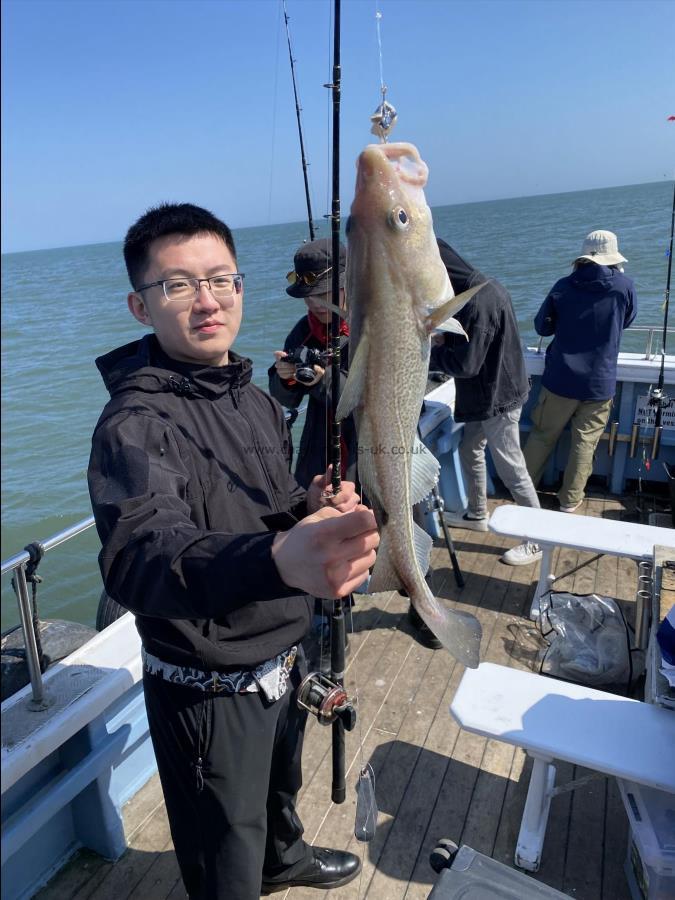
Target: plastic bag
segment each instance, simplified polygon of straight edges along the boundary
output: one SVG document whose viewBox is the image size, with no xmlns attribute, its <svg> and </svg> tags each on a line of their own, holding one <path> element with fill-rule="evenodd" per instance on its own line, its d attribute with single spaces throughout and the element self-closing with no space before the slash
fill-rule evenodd
<svg viewBox="0 0 675 900">
<path fill-rule="evenodd" d="M 363 842 L 369 842 L 374 837 L 377 823 L 378 812 L 375 794 L 375 776 L 371 766 L 368 764 L 360 770 L 358 781 L 356 785 L 357 799 L 354 834 L 357 840 Z"/>
<path fill-rule="evenodd" d="M 593 687 L 619 686 L 627 690 L 644 665 L 644 661 L 635 658 L 636 651 L 631 651 L 631 632 L 620 608 L 614 599 L 594 594 L 578 595 L 567 592 L 551 592 L 548 605 L 539 621 L 539 627 L 547 645 L 541 658 L 540 671 L 544 674 Z"/>
</svg>

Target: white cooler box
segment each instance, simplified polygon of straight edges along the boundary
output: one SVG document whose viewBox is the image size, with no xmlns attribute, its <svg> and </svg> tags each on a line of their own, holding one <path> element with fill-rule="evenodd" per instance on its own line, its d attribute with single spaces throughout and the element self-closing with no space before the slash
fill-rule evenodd
<svg viewBox="0 0 675 900">
<path fill-rule="evenodd" d="M 630 782 L 617 779 L 629 820 L 631 832 L 629 838 L 625 869 L 632 896 L 636 900 L 675 900 L 675 795 Z M 673 760 L 675 766 L 675 747 Z"/>
</svg>

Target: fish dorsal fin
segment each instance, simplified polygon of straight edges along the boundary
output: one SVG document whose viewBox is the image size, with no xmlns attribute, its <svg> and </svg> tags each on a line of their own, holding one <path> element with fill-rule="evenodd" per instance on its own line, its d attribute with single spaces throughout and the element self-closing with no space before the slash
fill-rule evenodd
<svg viewBox="0 0 675 900">
<path fill-rule="evenodd" d="M 459 322 L 451 318 L 462 309 L 466 303 L 488 282 L 485 282 L 471 288 L 459 295 L 453 297 L 442 305 L 431 310 L 426 319 L 427 330 L 430 332 L 436 329 L 462 334 L 466 337 L 466 333 Z"/>
<path fill-rule="evenodd" d="M 336 420 L 341 421 L 361 403 L 364 394 L 367 369 L 367 349 L 368 343 L 367 334 L 363 333 L 353 356 L 350 361 L 348 376 L 341 394 L 336 413 Z"/>
<path fill-rule="evenodd" d="M 416 436 L 414 442 L 412 456 L 410 492 L 410 501 L 412 505 L 421 501 L 430 493 L 437 482 L 440 470 L 440 465 L 435 457 Z"/>
</svg>

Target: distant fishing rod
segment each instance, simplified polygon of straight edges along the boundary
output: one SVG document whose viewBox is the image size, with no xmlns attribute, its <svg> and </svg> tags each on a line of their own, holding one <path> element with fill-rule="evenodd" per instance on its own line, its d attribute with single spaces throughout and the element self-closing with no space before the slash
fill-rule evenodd
<svg viewBox="0 0 675 900">
<path fill-rule="evenodd" d="M 670 290 L 672 266 L 673 246 L 673 240 L 675 229 L 675 181 L 674 183 L 672 211 L 667 273 L 664 306 L 664 316 L 661 363 L 657 388 L 653 389 L 648 402 L 655 407 L 655 424 L 651 455 L 651 459 L 657 459 L 659 451 L 662 429 L 662 413 L 669 400 L 664 391 L 665 363 Z"/>
<path fill-rule="evenodd" d="M 308 179 L 308 165 L 305 153 L 301 119 L 301 109 L 298 96 L 295 73 L 295 61 L 293 57 L 289 27 L 289 18 L 287 13 L 285 0 L 283 0 L 283 7 L 290 63 L 294 95 L 302 164 L 309 230 L 310 241 L 315 240 L 315 231 L 312 213 Z"/>
</svg>

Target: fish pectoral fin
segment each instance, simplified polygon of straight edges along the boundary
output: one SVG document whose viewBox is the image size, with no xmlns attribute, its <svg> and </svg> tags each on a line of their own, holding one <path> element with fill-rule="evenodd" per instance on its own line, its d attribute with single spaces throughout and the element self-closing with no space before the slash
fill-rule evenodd
<svg viewBox="0 0 675 900">
<path fill-rule="evenodd" d="M 359 342 L 353 357 L 350 361 L 349 372 L 336 411 L 336 419 L 340 421 L 356 408 L 362 400 L 364 394 L 367 365 L 367 350 L 368 342 L 366 334 L 363 334 Z"/>
<path fill-rule="evenodd" d="M 468 336 L 465 330 L 459 321 L 451 317 L 436 327 L 435 331 L 439 331 L 453 333 L 464 336 L 468 342 Z"/>
<path fill-rule="evenodd" d="M 411 470 L 410 496 L 411 504 L 419 503 L 432 491 L 438 480 L 440 469 L 440 465 L 435 457 L 416 436 L 413 447 Z"/>
<path fill-rule="evenodd" d="M 430 535 L 416 523 L 413 522 L 413 538 L 415 555 L 421 572 L 425 576 L 429 568 L 431 551 L 433 546 L 433 541 Z"/>
<path fill-rule="evenodd" d="M 462 334 L 469 339 L 460 323 L 454 320 L 453 316 L 461 310 L 466 304 L 487 282 L 485 282 L 471 288 L 459 295 L 452 298 L 442 305 L 431 310 L 426 319 L 426 326 L 429 334 L 436 329 Z"/>
<path fill-rule="evenodd" d="M 402 583 L 391 562 L 390 547 L 387 528 L 385 527 L 382 531 L 375 564 L 373 569 L 368 587 L 369 593 L 377 593 L 397 590 L 402 587 Z"/>
</svg>

